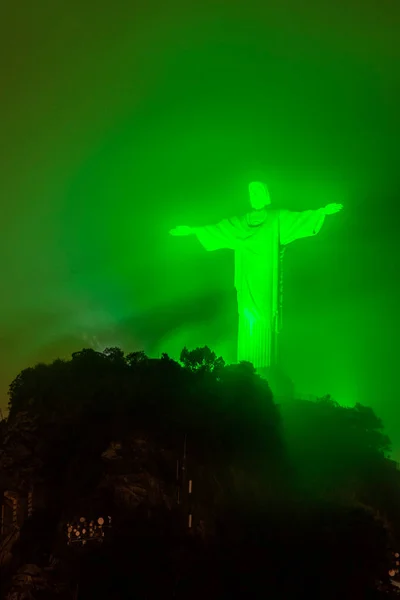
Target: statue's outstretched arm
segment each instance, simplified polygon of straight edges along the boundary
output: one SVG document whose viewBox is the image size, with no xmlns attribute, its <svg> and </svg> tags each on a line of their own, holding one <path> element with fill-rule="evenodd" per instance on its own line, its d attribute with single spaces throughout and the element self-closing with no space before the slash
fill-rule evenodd
<svg viewBox="0 0 400 600">
<path fill-rule="evenodd" d="M 326 215 L 331 215 L 340 212 L 343 208 L 343 204 L 332 203 L 327 205 L 324 208 L 320 209 Z"/>
<path fill-rule="evenodd" d="M 195 232 L 193 228 L 186 226 L 177 226 L 169 231 L 170 234 L 174 236 L 186 236 L 193 235 Z"/>
<path fill-rule="evenodd" d="M 200 242 L 207 251 L 222 249 L 235 249 L 240 241 L 242 233 L 239 220 L 235 218 L 231 219 L 224 219 L 213 225 L 209 225 L 198 227 L 179 226 L 171 230 L 170 234 L 174 236 L 183 236 L 196 235 Z"/>
</svg>

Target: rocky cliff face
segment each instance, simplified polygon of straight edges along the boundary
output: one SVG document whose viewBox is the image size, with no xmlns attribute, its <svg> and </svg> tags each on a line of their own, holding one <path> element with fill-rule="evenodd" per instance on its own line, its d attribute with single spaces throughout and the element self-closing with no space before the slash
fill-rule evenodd
<svg viewBox="0 0 400 600">
<path fill-rule="evenodd" d="M 60 573 L 68 571 L 82 551 L 91 552 L 94 547 L 91 541 L 95 541 L 108 545 L 124 534 L 125 523 L 139 522 L 141 528 L 148 527 L 175 533 L 179 536 L 188 532 L 188 511 L 192 509 L 182 486 L 189 486 L 187 474 L 183 472 L 182 451 L 166 449 L 158 442 L 141 432 L 134 432 L 123 440 L 117 439 L 111 441 L 106 448 L 95 460 L 99 476 L 94 486 L 83 496 L 74 493 L 74 467 L 68 474 L 69 495 L 53 495 L 52 484 L 43 479 L 42 443 L 40 442 L 37 424 L 28 414 L 21 413 L 5 432 L 0 452 L 0 468 L 4 474 L 2 484 L 12 488 L 20 506 L 25 502 L 27 490 L 33 485 L 41 494 L 33 492 L 33 515 L 29 520 L 26 511 L 14 528 L 14 535 L 6 539 L 3 535 L 3 546 L 0 553 L 3 559 L 3 574 L 8 581 L 4 594 L 7 599 L 39 598 L 45 591 L 48 597 L 72 597 L 74 592 Z M 38 535 L 33 533 L 31 522 L 42 520 L 47 523 L 45 514 L 59 514 L 58 521 L 52 524 L 42 548 L 34 539 Z M 100 520 L 105 523 L 100 536 L 94 535 L 89 525 Z M 191 521 L 191 533 L 199 533 L 204 526 L 198 518 Z M 81 480 L 91 469 L 91 463 L 85 462 L 79 473 Z M 72 541 L 70 536 L 75 536 L 74 523 L 80 523 L 79 533 Z M 50 502 L 59 502 L 59 506 L 51 506 Z M 82 519 L 89 524 L 85 529 Z M 49 562 L 49 555 L 54 562 Z"/>
<path fill-rule="evenodd" d="M 136 434 L 124 442 L 111 442 L 108 448 L 102 455 L 105 467 L 104 474 L 98 488 L 106 490 L 111 493 L 117 509 L 132 510 L 143 504 L 149 507 L 162 506 L 171 510 L 176 505 L 178 481 L 174 472 L 174 457 L 163 449 L 158 447 L 154 442 L 140 434 Z"/>
<path fill-rule="evenodd" d="M 16 418 L 8 422 L 4 428 L 0 446 L 0 486 L 4 489 L 9 488 L 17 492 L 28 493 L 33 484 L 38 482 L 40 477 L 40 473 L 43 466 L 43 459 L 41 455 L 42 445 L 40 438 L 37 419 L 28 412 L 21 412 L 16 415 Z"/>
</svg>

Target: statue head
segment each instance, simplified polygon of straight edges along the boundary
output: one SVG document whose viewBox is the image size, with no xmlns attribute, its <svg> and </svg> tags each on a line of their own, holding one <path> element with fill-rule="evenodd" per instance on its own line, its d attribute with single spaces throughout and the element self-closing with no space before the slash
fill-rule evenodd
<svg viewBox="0 0 400 600">
<path fill-rule="evenodd" d="M 266 185 L 259 181 L 252 181 L 249 185 L 249 192 L 251 205 L 254 210 L 260 210 L 272 203 L 271 202 L 270 197 L 268 189 Z"/>
</svg>

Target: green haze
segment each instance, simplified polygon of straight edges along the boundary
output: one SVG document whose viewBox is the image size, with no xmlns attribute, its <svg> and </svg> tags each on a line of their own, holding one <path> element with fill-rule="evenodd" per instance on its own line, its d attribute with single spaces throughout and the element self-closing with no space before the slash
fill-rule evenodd
<svg viewBox="0 0 400 600">
<path fill-rule="evenodd" d="M 10 3 L 0 11 L 1 113 L 0 131 L 1 265 L 0 382 L 4 400 L 8 383 L 24 366 L 70 353 L 86 344 L 117 345 L 158 355 L 165 350 L 174 356 L 183 348 L 208 345 L 229 362 L 235 356 L 237 307 L 233 286 L 234 262 L 230 252 L 206 253 L 195 238 L 185 240 L 184 247 L 167 234 L 179 223 L 199 227 L 247 211 L 249 174 L 256 168 L 266 172 L 272 202 L 281 209 L 313 210 L 330 203 L 343 203 L 345 207 L 339 218 L 329 219 L 315 239 L 298 241 L 286 250 L 284 275 L 285 295 L 281 339 L 283 364 L 301 394 L 331 394 L 340 404 L 370 403 L 384 421 L 398 454 L 400 447 L 395 361 L 399 326 L 399 287 L 397 281 L 399 169 L 398 161 L 399 13 L 394 3 L 316 2 L 263 2 L 231 3 L 183 2 L 131 4 L 71 0 L 67 3 Z"/>
</svg>

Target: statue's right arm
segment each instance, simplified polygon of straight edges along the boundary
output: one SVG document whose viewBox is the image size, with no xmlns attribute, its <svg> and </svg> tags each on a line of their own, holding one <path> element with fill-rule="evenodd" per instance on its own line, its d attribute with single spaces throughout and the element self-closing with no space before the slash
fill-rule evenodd
<svg viewBox="0 0 400 600">
<path fill-rule="evenodd" d="M 193 235 L 195 232 L 193 228 L 186 226 L 178 226 L 175 228 L 170 230 L 169 233 L 174 236 L 186 236 Z"/>
<path fill-rule="evenodd" d="M 212 251 L 222 249 L 236 249 L 238 242 L 240 232 L 237 225 L 228 219 L 223 219 L 223 220 L 213 225 L 204 226 L 192 228 L 193 227 L 183 226 L 177 227 L 169 232 L 174 236 L 185 236 L 196 235 L 196 236 L 203 247 L 208 251 Z"/>
</svg>

